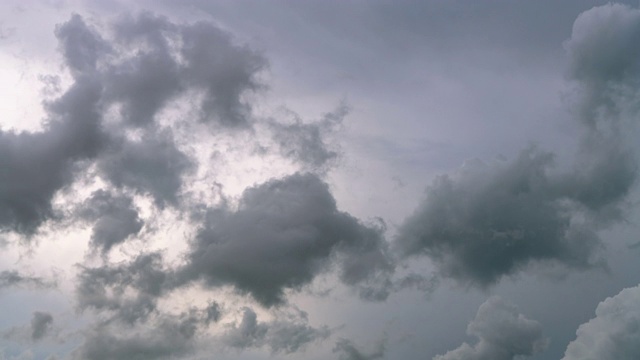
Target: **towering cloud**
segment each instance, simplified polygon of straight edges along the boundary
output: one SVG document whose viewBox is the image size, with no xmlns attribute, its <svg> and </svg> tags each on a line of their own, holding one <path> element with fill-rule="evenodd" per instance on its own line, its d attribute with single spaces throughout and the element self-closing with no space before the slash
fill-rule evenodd
<svg viewBox="0 0 640 360">
<path fill-rule="evenodd" d="M 498 297 L 492 297 L 480 306 L 474 320 L 470 322 L 467 328 L 467 333 L 478 338 L 478 342 L 472 346 L 464 342 L 460 347 L 445 354 L 436 356 L 432 360 L 510 360 L 519 359 L 525 356 L 531 356 L 545 349 L 548 342 L 542 335 L 541 325 L 536 321 L 527 318 L 517 312 L 517 308 Z"/>
<path fill-rule="evenodd" d="M 576 332 L 577 338 L 569 344 L 562 360 L 628 360 L 640 358 L 640 285 L 633 288 L 624 289 L 618 294 L 603 301 L 597 306 L 595 318 L 581 325 Z"/>
</svg>

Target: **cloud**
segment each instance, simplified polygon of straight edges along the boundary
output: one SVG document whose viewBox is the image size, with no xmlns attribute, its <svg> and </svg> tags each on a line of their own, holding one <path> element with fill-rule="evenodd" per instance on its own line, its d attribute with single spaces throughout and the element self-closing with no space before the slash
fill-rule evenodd
<svg viewBox="0 0 640 360">
<path fill-rule="evenodd" d="M 247 102 L 242 101 L 242 96 L 245 92 L 258 90 L 261 86 L 257 79 L 257 74 L 266 66 L 266 62 L 262 56 L 247 47 L 235 46 L 229 34 L 206 22 L 198 22 L 182 30 L 183 42 L 181 53 L 187 64 L 184 73 L 189 84 L 205 91 L 205 96 L 200 106 L 201 112 L 201 120 L 206 121 L 216 121 L 225 126 L 239 127 L 248 125 L 248 117 L 251 107 Z"/>
<path fill-rule="evenodd" d="M 139 232 L 143 226 L 143 222 L 139 217 L 138 211 L 133 205 L 131 198 L 124 196 L 113 196 L 111 193 L 104 190 L 98 190 L 93 192 L 90 198 L 85 201 L 80 210 L 80 216 L 87 220 L 95 222 L 90 243 L 93 248 L 98 250 L 105 254 L 109 252 L 113 246 L 117 245 L 123 242 L 130 236 Z"/>
<path fill-rule="evenodd" d="M 195 167 L 194 162 L 177 148 L 170 132 L 159 129 L 155 116 L 170 100 L 183 96 L 202 98 L 198 118 L 228 127 L 248 127 L 251 106 L 241 98 L 247 93 L 261 88 L 256 76 L 266 65 L 266 61 L 254 51 L 235 44 L 231 35 L 206 22 L 179 25 L 148 13 L 143 13 L 135 17 L 124 17 L 111 25 L 112 33 L 97 30 L 77 14 L 55 28 L 55 32 L 65 66 L 73 76 L 72 84 L 61 96 L 44 104 L 47 116 L 40 132 L 26 132 L 0 131 L 0 167 L 5 169 L 0 177 L 0 229 L 32 235 L 43 222 L 56 216 L 51 201 L 58 191 L 73 183 L 85 167 L 97 160 L 100 174 L 117 187 L 128 187 L 138 192 L 151 194 L 161 206 L 166 202 L 174 204 L 182 183 L 182 175 Z M 104 118 L 114 106 L 120 106 L 123 124 L 145 128 L 138 140 L 130 140 L 123 129 L 111 120 L 107 123 Z"/>
<path fill-rule="evenodd" d="M 192 243 L 185 266 L 178 270 L 178 276 L 182 281 L 203 279 L 209 286 L 232 285 L 239 291 L 248 293 L 266 307 L 285 302 L 284 291 L 288 289 L 297 290 L 312 281 L 316 275 L 326 270 L 334 257 L 341 259 L 340 270 L 342 280 L 349 285 L 361 284 L 381 273 L 387 273 L 393 269 L 386 252 L 386 244 L 377 229 L 367 227 L 348 214 L 339 211 L 326 183 L 322 182 L 315 174 L 295 174 L 281 179 L 275 179 L 245 190 L 235 211 L 225 208 L 212 209 L 208 213 L 202 229 Z"/>
<path fill-rule="evenodd" d="M 85 339 L 82 345 L 73 351 L 71 358 L 76 359 L 98 360 L 121 359 L 161 359 L 174 358 L 185 355 L 193 351 L 195 329 L 194 318 L 184 316 L 176 317 L 165 316 L 156 318 L 149 322 L 147 326 L 130 328 L 124 327 L 117 323 L 109 322 L 100 323 L 85 332 Z"/>
<path fill-rule="evenodd" d="M 4 169 L 0 178 L 0 227 L 4 230 L 12 230 L 27 234 L 33 234 L 39 225 L 55 215 L 50 201 L 56 192 L 73 181 L 79 161 L 94 157 L 104 143 L 105 138 L 100 129 L 100 115 L 97 109 L 100 91 L 100 85 L 90 79 L 78 79 L 64 95 L 47 105 L 49 117 L 42 131 L 33 133 L 22 132 L 0 131 L 0 151 L 3 155 L 0 159 L 0 168 Z"/>
<path fill-rule="evenodd" d="M 258 79 L 258 75 L 266 66 L 267 62 L 260 54 L 245 46 L 236 45 L 231 35 L 208 22 L 199 22 L 192 24 L 176 24 L 166 18 L 147 12 L 134 16 L 123 16 L 112 25 L 114 33 L 112 48 L 118 49 L 118 57 L 101 59 L 106 62 L 104 74 L 106 99 L 123 105 L 122 114 L 127 124 L 137 127 L 146 126 L 154 122 L 154 117 L 170 100 L 194 90 L 202 98 L 197 106 L 199 110 L 197 114 L 201 121 L 216 123 L 225 127 L 249 127 L 251 106 L 243 97 L 248 93 L 256 91 L 263 87 Z M 194 93 L 189 93 L 192 98 Z"/>
<path fill-rule="evenodd" d="M 596 309 L 596 316 L 579 327 L 576 333 L 578 337 L 569 344 L 562 360 L 596 360 L 617 360 L 636 359 L 640 357 L 640 286 L 624 289 L 620 293 L 601 302 Z"/>
<path fill-rule="evenodd" d="M 395 247 L 402 256 L 426 255 L 435 262 L 441 275 L 469 284 L 485 287 L 496 283 L 503 277 L 517 273 L 532 264 L 551 261 L 572 268 L 587 268 L 603 262 L 597 259 L 597 250 L 603 246 L 597 235 L 599 230 L 625 220 L 625 212 L 629 207 L 628 195 L 636 182 L 639 167 L 626 132 L 632 133 L 639 109 L 634 104 L 637 97 L 636 85 L 640 79 L 640 68 L 634 44 L 640 37 L 640 11 L 625 6 L 609 4 L 586 11 L 576 19 L 571 37 L 565 44 L 569 60 L 568 75 L 574 86 L 578 110 L 575 114 L 584 128 L 573 167 L 561 172 L 551 170 L 552 154 L 533 149 L 524 150 L 511 162 L 497 166 L 475 165 L 470 169 L 464 169 L 455 176 L 440 176 L 428 189 L 426 198 L 400 228 Z"/>
<path fill-rule="evenodd" d="M 357 348 L 350 340 L 345 339 L 341 339 L 337 341 L 333 350 L 334 353 L 339 353 L 340 355 L 339 360 L 368 360 L 383 359 L 385 355 L 386 350 L 384 342 L 379 342 L 374 350 L 368 351 L 370 352 L 365 352 Z"/>
<path fill-rule="evenodd" d="M 131 324 L 147 319 L 156 309 L 157 299 L 172 287 L 168 284 L 170 280 L 171 272 L 164 268 L 161 254 L 156 253 L 140 255 L 129 263 L 125 263 L 115 266 L 106 265 L 99 267 L 91 268 L 81 267 L 76 288 L 76 298 L 79 311 L 89 309 L 100 312 L 110 313 L 113 317 L 126 323 Z"/>
<path fill-rule="evenodd" d="M 53 317 L 50 313 L 35 311 L 33 315 L 31 322 L 31 340 L 37 341 L 41 339 L 47 335 L 51 328 L 53 321 Z"/>
<path fill-rule="evenodd" d="M 115 41 L 122 52 L 135 48 L 129 55 L 121 56 L 120 60 L 109 65 L 105 75 L 105 96 L 111 101 L 122 104 L 121 114 L 127 124 L 135 127 L 146 126 L 155 123 L 155 116 L 169 101 L 185 90 L 181 75 L 180 67 L 175 55 L 176 51 L 169 41 L 175 33 L 179 32 L 178 26 L 161 17 L 156 16 L 150 13 L 142 13 L 136 17 L 124 16 L 112 26 L 115 33 Z"/>
<path fill-rule="evenodd" d="M 178 194 L 181 189 L 183 175 L 193 170 L 195 165 L 192 159 L 178 149 L 170 133 L 144 135 L 139 141 L 127 141 L 115 142 L 106 150 L 98 161 L 98 167 L 102 174 L 117 188 L 129 188 L 139 193 L 152 195 L 158 205 L 162 206 L 166 203 L 176 205 L 178 200 Z"/>
<path fill-rule="evenodd" d="M 570 79 L 576 82 L 580 91 L 579 103 L 581 119 L 589 126 L 593 128 L 604 125 L 609 126 L 612 121 L 619 122 L 625 106 L 630 98 L 637 96 L 636 85 L 640 75 L 640 64 L 638 60 L 640 50 L 634 45 L 640 37 L 640 10 L 619 4 L 607 4 L 607 5 L 595 7 L 580 14 L 574 22 L 571 37 L 565 44 L 569 59 L 568 75 Z"/>
<path fill-rule="evenodd" d="M 275 134 L 273 136 L 281 154 L 298 162 L 310 170 L 323 170 L 333 161 L 337 159 L 338 153 L 330 148 L 326 142 L 326 136 L 342 124 L 344 117 L 348 114 L 349 110 L 346 104 L 341 104 L 337 109 L 324 115 L 321 121 L 310 123 L 305 123 L 298 116 L 293 114 L 293 123 L 283 123 L 275 121 L 269 121 L 270 130 Z"/>
<path fill-rule="evenodd" d="M 42 340 L 52 334 L 54 318 L 50 313 L 38 311 L 34 311 L 32 317 L 30 324 L 25 326 L 15 326 L 7 330 L 2 332 L 3 338 L 10 340 L 19 342 L 34 343 Z"/>
<path fill-rule="evenodd" d="M 95 30 L 88 26 L 80 15 L 75 14 L 66 22 L 56 27 L 55 34 L 59 42 L 60 49 L 66 64 L 73 75 L 87 74 L 96 71 L 100 57 L 110 52 L 110 46 Z"/>
<path fill-rule="evenodd" d="M 6 270 L 0 272 L 0 289 L 11 287 L 22 287 L 45 288 L 49 288 L 54 286 L 55 284 L 40 277 L 33 277 L 35 276 L 26 275 L 14 270 Z"/>
<path fill-rule="evenodd" d="M 460 347 L 445 354 L 435 356 L 433 360 L 482 360 L 486 359 L 499 360 L 513 360 L 525 356 L 532 356 L 547 348 L 548 340 L 542 336 L 542 327 L 537 321 L 531 320 L 518 313 L 517 308 L 498 297 L 492 297 L 480 306 L 474 320 L 470 322 L 467 328 L 467 333 L 478 338 L 478 342 L 472 346 L 464 342 Z"/>
<path fill-rule="evenodd" d="M 327 338 L 329 335 L 329 330 L 325 328 L 318 329 L 310 327 L 307 323 L 306 314 L 303 313 L 301 317 L 274 320 L 269 322 L 258 322 L 256 313 L 251 308 L 244 308 L 242 319 L 239 324 L 233 324 L 221 337 L 223 343 L 227 346 L 238 349 L 243 349 L 253 347 L 258 348 L 267 345 L 271 350 L 271 354 L 283 353 L 287 354 L 297 352 L 309 343 L 315 341 Z"/>
<path fill-rule="evenodd" d="M 579 222 L 573 218 L 573 208 L 564 202 L 569 197 L 559 192 L 553 179 L 548 174 L 552 159 L 550 154 L 528 149 L 512 162 L 505 164 L 487 165 L 481 162 L 467 163 L 457 177 L 441 176 L 428 188 L 426 199 L 411 217 L 407 219 L 400 229 L 396 244 L 397 251 L 404 256 L 424 254 L 430 257 L 438 266 L 441 275 L 463 282 L 484 287 L 499 281 L 502 276 L 513 274 L 535 261 L 555 261 L 571 267 L 584 268 L 595 264 L 594 256 L 600 244 L 594 230 L 587 224 Z"/>
</svg>

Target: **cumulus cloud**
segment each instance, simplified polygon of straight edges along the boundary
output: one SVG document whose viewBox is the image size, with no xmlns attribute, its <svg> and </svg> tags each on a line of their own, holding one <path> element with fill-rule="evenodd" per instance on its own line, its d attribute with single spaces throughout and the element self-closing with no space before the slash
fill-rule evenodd
<svg viewBox="0 0 640 360">
<path fill-rule="evenodd" d="M 340 265 L 341 277 L 345 283 L 352 285 L 363 283 L 381 273 L 389 273 L 393 268 L 387 255 L 386 245 L 378 229 L 367 227 L 348 214 L 339 211 L 327 185 L 314 174 L 295 174 L 281 179 L 272 180 L 244 191 L 237 210 L 222 208 L 213 209 L 207 214 L 204 226 L 191 245 L 191 249 L 187 257 L 188 263 L 178 271 L 181 281 L 201 279 L 210 286 L 232 285 L 239 291 L 249 293 L 263 305 L 270 306 L 284 302 L 284 290 L 289 289 L 296 290 L 309 283 L 318 274 L 326 270 L 334 257 L 343 259 Z"/>
<path fill-rule="evenodd" d="M 137 210 L 133 205 L 131 198 L 124 196 L 113 196 L 111 193 L 104 190 L 98 190 L 92 193 L 91 197 L 84 202 L 80 211 L 80 216 L 87 220 L 95 222 L 92 233 L 91 242 L 92 247 L 99 250 L 104 254 L 109 252 L 113 246 L 117 245 L 123 242 L 130 236 L 139 232 L 143 226 L 143 222 L 140 218 Z"/>
<path fill-rule="evenodd" d="M 468 324 L 467 333 L 478 338 L 478 342 L 472 346 L 464 342 L 460 347 L 445 354 L 435 356 L 433 360 L 512 360 L 526 356 L 531 356 L 547 348 L 548 340 L 542 336 L 542 327 L 538 322 L 527 318 L 518 312 L 516 307 L 498 297 L 492 297 L 480 306 L 475 318 Z"/>
<path fill-rule="evenodd" d="M 580 15 L 575 22 L 571 38 L 565 44 L 569 59 L 568 74 L 576 88 L 577 118 L 584 128 L 575 162 L 571 170 L 552 172 L 552 155 L 535 149 L 527 149 L 509 163 L 496 166 L 480 164 L 468 165 L 455 176 L 441 176 L 428 188 L 427 196 L 415 212 L 400 227 L 396 247 L 401 256 L 426 255 L 435 262 L 441 275 L 484 287 L 498 282 L 502 277 L 514 274 L 532 264 L 548 260 L 573 268 L 586 268 L 599 264 L 597 251 L 602 245 L 597 235 L 599 230 L 625 219 L 624 213 L 628 206 L 628 196 L 637 179 L 637 163 L 624 129 L 631 129 L 638 114 L 633 98 L 637 98 L 635 88 L 640 78 L 640 69 L 634 44 L 640 37 L 640 11 L 625 6 L 612 4 L 592 9 Z"/>
<path fill-rule="evenodd" d="M 579 327 L 576 333 L 577 338 L 569 344 L 562 360 L 628 360 L 640 358 L 640 286 L 635 287 L 624 289 L 620 293 L 601 302 L 596 309 L 596 316 Z"/>
</svg>

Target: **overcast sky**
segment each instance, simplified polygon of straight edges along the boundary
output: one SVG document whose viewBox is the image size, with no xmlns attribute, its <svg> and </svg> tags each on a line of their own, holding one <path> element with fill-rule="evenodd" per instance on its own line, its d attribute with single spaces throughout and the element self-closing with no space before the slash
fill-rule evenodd
<svg viewBox="0 0 640 360">
<path fill-rule="evenodd" d="M 620 3 L 590 0 L 544 1 L 214 1 L 29 0 L 0 3 L 0 359 L 241 359 L 620 360 L 640 358 L 640 190 L 638 185 L 640 93 L 640 11 L 637 0 Z"/>
</svg>

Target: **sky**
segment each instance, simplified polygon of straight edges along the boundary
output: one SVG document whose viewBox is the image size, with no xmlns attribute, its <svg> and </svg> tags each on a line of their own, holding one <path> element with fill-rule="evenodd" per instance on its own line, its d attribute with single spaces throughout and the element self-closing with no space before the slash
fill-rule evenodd
<svg viewBox="0 0 640 360">
<path fill-rule="evenodd" d="M 136 359 L 537 360 L 640 359 L 640 190 L 638 185 L 640 93 L 640 13 L 639 2 L 463 0 L 389 1 L 230 1 L 8 0 L 0 6 L 0 359 Z"/>
</svg>

